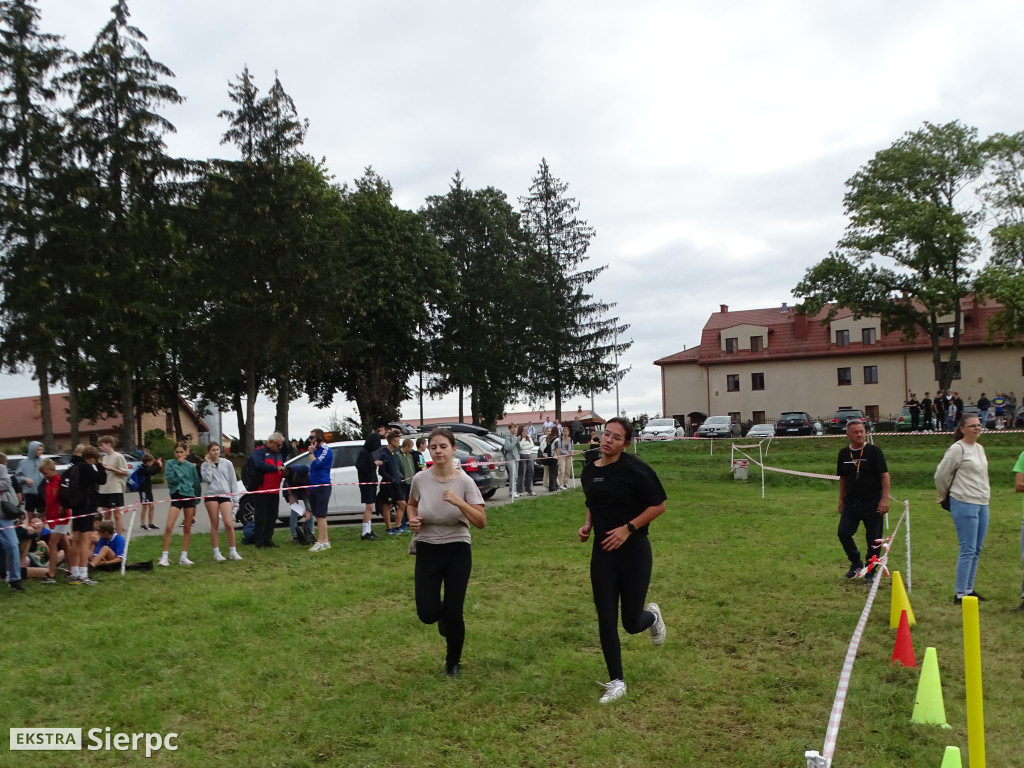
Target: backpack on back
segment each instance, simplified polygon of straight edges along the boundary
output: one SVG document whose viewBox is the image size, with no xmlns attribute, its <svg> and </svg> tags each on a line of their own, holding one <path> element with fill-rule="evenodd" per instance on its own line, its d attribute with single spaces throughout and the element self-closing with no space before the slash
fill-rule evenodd
<svg viewBox="0 0 1024 768">
<path fill-rule="evenodd" d="M 255 491 L 259 489 L 261 481 L 260 475 L 255 471 L 255 467 L 253 461 L 254 452 L 246 461 L 243 465 L 241 471 L 241 482 L 247 491 Z"/>
<path fill-rule="evenodd" d="M 66 509 L 74 509 L 81 506 L 85 501 L 85 494 L 82 488 L 80 476 L 80 471 L 81 464 L 75 464 L 62 475 L 58 492 L 58 499 L 62 507 Z"/>
<path fill-rule="evenodd" d="M 126 490 L 129 492 L 137 492 L 142 484 L 142 465 L 134 470 L 127 480 L 126 483 Z"/>
</svg>

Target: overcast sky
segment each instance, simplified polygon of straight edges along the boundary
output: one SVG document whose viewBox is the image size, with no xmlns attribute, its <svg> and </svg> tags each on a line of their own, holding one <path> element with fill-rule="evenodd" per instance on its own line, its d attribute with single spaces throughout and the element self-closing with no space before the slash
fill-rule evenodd
<svg viewBox="0 0 1024 768">
<path fill-rule="evenodd" d="M 1018 62 L 1024 3 L 995 0 L 826 3 L 815 0 L 717 3 L 643 0 L 627 5 L 600 0 L 491 2 L 296 0 L 139 0 L 129 4 L 133 23 L 148 36 L 148 53 L 176 73 L 174 84 L 187 102 L 163 111 L 178 131 L 167 139 L 171 153 L 192 158 L 233 157 L 231 146 L 220 147 L 229 84 L 247 64 L 264 93 L 276 73 L 310 125 L 305 150 L 324 159 L 339 182 L 359 177 L 369 165 L 392 184 L 398 205 L 417 210 L 428 195 L 445 193 L 457 168 L 470 188 L 496 186 L 518 207 L 543 156 L 580 204 L 580 215 L 597 230 L 589 252 L 592 266 L 609 265 L 592 288 L 630 327 L 633 346 L 620 362 L 631 370 L 620 385 L 620 407 L 631 414 L 661 410 L 660 373 L 651 361 L 699 343 L 701 327 L 721 303 L 744 310 L 797 301 L 790 292 L 808 267 L 824 257 L 843 233 L 844 182 L 875 153 L 921 123 L 960 120 L 987 134 L 1024 130 L 1024 68 Z M 64 35 L 67 47 L 84 51 L 108 18 L 112 0 L 40 0 L 44 30 Z M 290 409 L 293 435 L 324 423 L 325 415 L 299 400 Z M 3 377 L 0 397 L 36 394 L 36 385 L 24 377 Z M 426 416 L 454 415 L 458 408 L 451 399 L 425 403 Z M 262 402 L 255 425 L 259 436 L 273 429 L 273 409 Z M 607 418 L 615 413 L 615 393 L 596 393 L 596 410 Z M 563 408 L 589 407 L 589 398 L 573 397 Z M 353 415 L 353 405 L 337 401 L 338 416 Z M 419 407 L 410 401 L 404 415 L 415 418 Z"/>
</svg>

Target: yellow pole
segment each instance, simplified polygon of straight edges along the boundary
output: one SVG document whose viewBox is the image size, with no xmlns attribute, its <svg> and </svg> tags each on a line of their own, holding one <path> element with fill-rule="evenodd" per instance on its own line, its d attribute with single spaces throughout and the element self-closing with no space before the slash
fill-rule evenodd
<svg viewBox="0 0 1024 768">
<path fill-rule="evenodd" d="M 968 730 L 968 754 L 970 768 L 985 768 L 984 728 L 980 644 L 980 628 L 978 606 L 978 599 L 974 597 L 964 597 L 962 603 L 965 667 L 966 698 Z"/>
</svg>

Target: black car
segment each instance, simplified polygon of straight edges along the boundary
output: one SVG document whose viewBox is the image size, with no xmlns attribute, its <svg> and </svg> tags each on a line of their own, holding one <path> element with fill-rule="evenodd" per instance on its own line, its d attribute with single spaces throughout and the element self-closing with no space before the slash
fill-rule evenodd
<svg viewBox="0 0 1024 768">
<path fill-rule="evenodd" d="M 872 423 L 862 410 L 845 407 L 840 407 L 834 414 L 829 423 L 828 429 L 830 433 L 840 434 L 845 432 L 849 420 L 859 420 L 864 423 L 866 431 L 870 432 L 873 427 Z"/>
<path fill-rule="evenodd" d="M 783 412 L 779 417 L 775 426 L 775 436 L 798 435 L 812 435 L 816 433 L 813 421 L 807 412 Z"/>
</svg>

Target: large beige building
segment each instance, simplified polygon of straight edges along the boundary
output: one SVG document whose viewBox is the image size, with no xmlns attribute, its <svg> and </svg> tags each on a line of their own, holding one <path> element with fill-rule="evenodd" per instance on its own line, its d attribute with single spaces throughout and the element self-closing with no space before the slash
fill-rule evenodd
<svg viewBox="0 0 1024 768">
<path fill-rule="evenodd" d="M 786 306 L 733 312 L 724 304 L 704 325 L 699 346 L 654 361 L 662 371 L 662 413 L 693 424 L 711 415 L 731 415 L 735 421 L 771 422 L 785 411 L 806 411 L 813 417 L 826 419 L 840 406 L 861 408 L 875 421 L 897 414 L 911 392 L 921 400 L 928 391 L 934 396 L 937 386 L 930 339 L 922 333 L 909 343 L 899 334 L 883 334 L 878 317 L 854 318 L 850 311 L 841 309 L 831 322 L 821 325 L 828 308 L 815 317 L 803 315 Z M 967 402 L 974 402 L 984 392 L 991 398 L 996 391 L 1024 393 L 1024 352 L 1018 339 L 988 339 L 988 321 L 1000 307 L 980 304 L 973 298 L 962 299 L 961 339 L 952 387 Z M 942 339 L 943 359 L 947 359 L 952 337 Z M 945 318 L 951 337 L 953 316 Z"/>
</svg>

